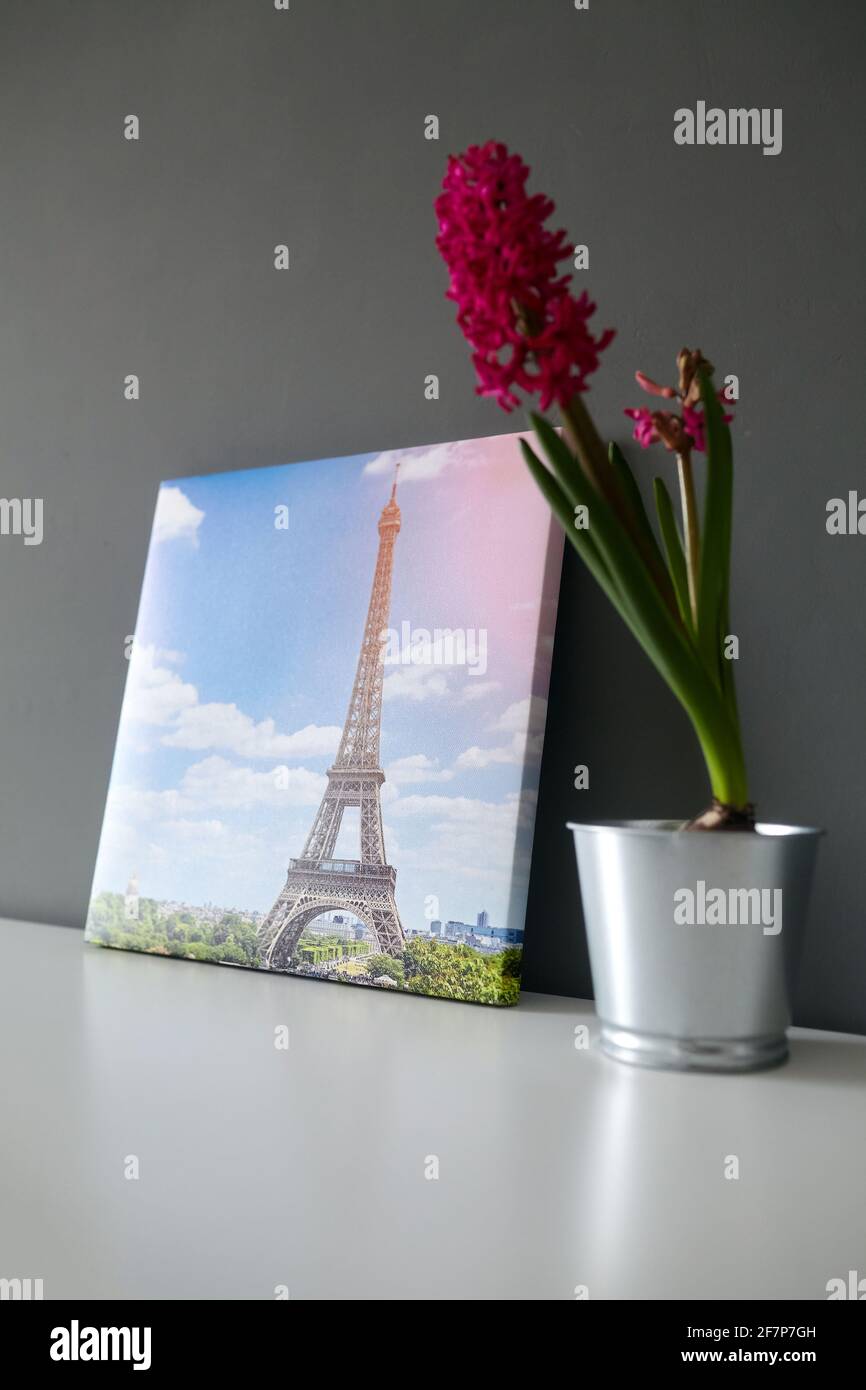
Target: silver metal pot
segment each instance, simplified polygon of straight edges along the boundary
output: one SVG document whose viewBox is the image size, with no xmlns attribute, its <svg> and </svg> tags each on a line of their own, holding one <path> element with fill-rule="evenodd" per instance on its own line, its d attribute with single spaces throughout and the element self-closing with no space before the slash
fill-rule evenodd
<svg viewBox="0 0 866 1390">
<path fill-rule="evenodd" d="M 792 994 L 801 948 L 820 829 L 759 823 L 756 832 L 685 832 L 674 821 L 612 821 L 569 825 L 574 837 L 602 1049 L 617 1060 L 645 1066 L 682 1070 L 743 1071 L 776 1065 L 786 1060 Z"/>
</svg>

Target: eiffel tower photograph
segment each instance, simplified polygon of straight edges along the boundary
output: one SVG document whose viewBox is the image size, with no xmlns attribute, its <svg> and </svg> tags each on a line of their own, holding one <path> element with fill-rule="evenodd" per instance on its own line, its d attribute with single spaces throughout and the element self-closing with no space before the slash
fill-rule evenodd
<svg viewBox="0 0 866 1390">
<path fill-rule="evenodd" d="M 517 1002 L 562 540 L 519 457 L 515 436 L 496 437 L 170 481 L 160 488 L 87 921 L 86 937 L 99 945 L 379 989 L 501 1005 Z M 479 542 L 481 515 L 496 544 Z"/>
<path fill-rule="evenodd" d="M 367 927 L 378 948 L 397 958 L 402 952 L 405 939 L 395 896 L 396 873 L 386 858 L 380 795 L 385 776 L 380 764 L 380 746 L 385 645 L 389 620 L 395 543 L 401 528 L 401 512 L 396 500 L 397 478 L 378 521 L 379 547 L 355 677 L 336 760 L 327 773 L 328 783 L 300 857 L 290 861 L 286 883 L 258 934 L 264 963 L 272 969 L 288 968 L 305 926 L 327 911 L 351 914 Z M 339 860 L 333 857 L 346 808 L 359 809 L 360 841 L 359 859 Z"/>
</svg>

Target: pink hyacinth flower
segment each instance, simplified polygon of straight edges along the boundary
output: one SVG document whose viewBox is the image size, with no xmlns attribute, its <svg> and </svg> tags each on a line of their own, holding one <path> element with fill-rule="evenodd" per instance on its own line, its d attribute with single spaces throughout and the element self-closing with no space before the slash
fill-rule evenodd
<svg viewBox="0 0 866 1390">
<path fill-rule="evenodd" d="M 634 420 L 633 437 L 643 448 L 648 448 L 652 444 L 658 441 L 659 436 L 656 430 L 652 412 L 647 408 L 641 407 L 639 408 L 628 408 L 623 412 Z"/>
<path fill-rule="evenodd" d="M 555 207 L 548 197 L 526 193 L 529 167 L 501 143 L 489 142 L 449 158 L 442 192 L 435 204 L 440 229 L 436 244 L 451 274 L 447 296 L 456 303 L 458 324 L 472 347 L 479 394 L 494 397 L 507 412 L 519 405 L 516 389 L 539 397 L 542 411 L 555 402 L 565 407 L 577 393 L 588 389 L 587 379 L 599 366 L 599 356 L 614 337 L 612 329 L 594 337 L 587 323 L 596 309 L 585 293 L 576 299 L 568 291 L 568 276 L 558 274 L 559 263 L 572 255 L 564 230 L 551 231 L 545 224 Z"/>
</svg>

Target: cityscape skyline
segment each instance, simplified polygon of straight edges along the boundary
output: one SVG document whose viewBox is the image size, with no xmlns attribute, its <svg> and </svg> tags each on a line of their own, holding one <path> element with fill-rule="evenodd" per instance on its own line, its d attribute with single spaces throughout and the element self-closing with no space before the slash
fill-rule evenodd
<svg viewBox="0 0 866 1390">
<path fill-rule="evenodd" d="M 427 929 L 411 926 L 406 928 L 406 935 L 447 939 L 455 933 L 448 933 L 448 928 L 458 929 L 461 935 L 471 934 L 481 938 L 489 936 L 511 945 L 518 937 L 522 942 L 523 930 L 491 927 L 488 911 L 482 909 L 478 912 L 474 924 L 457 919 L 434 919 L 427 922 Z M 202 904 L 191 903 L 181 899 L 158 900 L 150 899 L 165 916 L 189 914 L 194 920 L 216 923 L 228 916 L 239 916 L 257 926 L 264 921 L 266 914 L 262 911 L 246 909 L 237 905 L 222 905 L 207 901 Z M 325 933 L 331 927 L 339 926 L 354 931 L 358 928 L 367 937 L 375 941 L 375 933 L 349 910 L 330 909 L 319 914 L 305 929 L 305 934 Z M 127 915 L 134 920 L 140 898 L 149 896 L 138 891 L 137 876 L 132 875 L 125 896 Z M 345 918 L 353 918 L 352 924 L 344 923 Z M 133 893 L 133 881 L 137 887 Z"/>
</svg>

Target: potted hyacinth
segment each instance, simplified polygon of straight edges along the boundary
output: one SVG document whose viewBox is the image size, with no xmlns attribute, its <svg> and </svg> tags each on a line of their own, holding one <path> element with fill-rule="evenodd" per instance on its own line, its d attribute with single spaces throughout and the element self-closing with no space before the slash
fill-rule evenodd
<svg viewBox="0 0 866 1390">
<path fill-rule="evenodd" d="M 605 447 L 585 403 L 589 382 L 614 334 L 589 327 L 596 308 L 586 292 L 575 296 L 559 266 L 572 255 L 566 232 L 545 225 L 555 207 L 547 196 L 527 193 L 528 168 L 521 158 L 493 141 L 450 158 L 437 208 L 438 246 L 451 276 L 447 294 L 458 306 L 458 324 L 471 346 L 478 391 L 511 412 L 524 396 L 539 398 L 531 417 L 535 441 L 519 441 L 526 464 L 578 555 L 688 715 L 706 762 L 712 800 L 705 810 L 684 821 L 572 824 L 602 1044 L 607 1054 L 642 1065 L 744 1071 L 785 1060 L 792 983 L 799 954 L 819 831 L 757 822 L 748 783 L 730 647 L 729 598 L 733 477 L 729 403 L 715 385 L 713 367 L 696 348 L 678 353 L 675 384 L 661 385 L 637 371 L 637 382 L 653 403 L 625 409 L 640 447 L 660 446 L 675 464 L 681 528 L 667 481 L 654 478 L 655 527 L 630 464 L 615 442 Z M 546 416 L 557 406 L 560 429 Z"/>
</svg>

